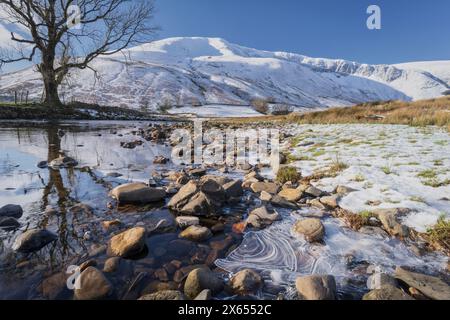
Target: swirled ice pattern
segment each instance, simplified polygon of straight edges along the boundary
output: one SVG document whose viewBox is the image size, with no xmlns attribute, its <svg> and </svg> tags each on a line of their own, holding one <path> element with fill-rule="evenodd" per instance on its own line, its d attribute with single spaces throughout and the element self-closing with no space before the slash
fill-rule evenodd
<svg viewBox="0 0 450 320">
<path fill-rule="evenodd" d="M 418 257 L 402 242 L 395 239 L 386 239 L 356 232 L 344 227 L 341 221 L 332 217 L 323 219 L 326 232 L 325 239 L 325 245 L 310 244 L 301 237 L 291 233 L 291 229 L 296 220 L 310 213 L 306 210 L 290 214 L 287 210 L 282 213 L 283 220 L 262 231 L 250 232 L 245 235 L 241 245 L 226 258 L 215 261 L 217 266 L 231 273 L 247 268 L 258 270 L 262 274 L 266 281 L 289 288 L 293 287 L 296 277 L 303 275 L 316 274 L 330 274 L 335 276 L 339 287 L 343 287 L 347 280 L 358 276 L 357 271 L 348 269 L 348 256 L 353 256 L 353 261 L 362 261 L 379 267 L 386 272 L 392 272 L 397 265 L 404 265 L 415 267 L 427 268 L 431 271 L 440 270 L 445 267 L 445 257 L 435 253 Z"/>
</svg>

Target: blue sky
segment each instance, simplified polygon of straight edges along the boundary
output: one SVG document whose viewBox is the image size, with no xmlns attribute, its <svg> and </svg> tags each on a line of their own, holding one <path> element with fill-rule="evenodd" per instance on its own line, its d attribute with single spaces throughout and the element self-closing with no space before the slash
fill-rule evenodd
<svg viewBox="0 0 450 320">
<path fill-rule="evenodd" d="M 161 38 L 177 36 L 198 36 L 221 37 L 234 43 L 263 50 L 296 52 L 314 57 L 340 58 L 369 63 L 393 63 L 422 60 L 450 60 L 450 0 L 276 0 L 156 0 L 156 23 L 162 28 L 156 37 Z M 370 4 L 380 5 L 382 12 L 382 30 L 368 30 L 366 26 L 367 15 L 366 10 Z"/>
</svg>

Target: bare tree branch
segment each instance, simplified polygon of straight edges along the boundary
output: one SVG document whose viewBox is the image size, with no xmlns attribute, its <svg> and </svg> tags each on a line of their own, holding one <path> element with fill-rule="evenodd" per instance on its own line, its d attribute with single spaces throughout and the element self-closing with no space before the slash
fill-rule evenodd
<svg viewBox="0 0 450 320">
<path fill-rule="evenodd" d="M 11 42 L 28 46 L 28 51 L 21 49 L 16 50 L 16 56 L 11 56 L 0 53 L 0 64 L 11 63 L 26 60 L 31 61 L 39 58 L 38 69 L 43 78 L 47 101 L 60 102 L 56 91 L 71 69 L 92 69 L 91 62 L 97 57 L 111 55 L 121 51 L 129 46 L 144 42 L 149 41 L 156 29 L 150 25 L 155 10 L 153 0 L 77 0 L 0 0 L 0 10 L 5 11 L 9 21 L 18 25 L 27 30 L 28 35 L 23 37 L 11 32 Z M 71 28 L 72 16 L 70 10 L 76 4 L 80 14 L 76 17 L 80 23 L 77 28 Z M 98 74 L 94 70 L 94 76 Z"/>
</svg>

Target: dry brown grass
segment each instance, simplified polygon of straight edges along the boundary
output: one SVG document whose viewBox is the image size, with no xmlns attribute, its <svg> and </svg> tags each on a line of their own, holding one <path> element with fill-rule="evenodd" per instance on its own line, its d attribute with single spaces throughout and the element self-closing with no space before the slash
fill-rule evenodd
<svg viewBox="0 0 450 320">
<path fill-rule="evenodd" d="M 300 113 L 294 113 L 284 116 L 273 116 L 216 120 L 219 122 L 246 124 L 245 123 L 265 122 L 269 123 L 280 122 L 287 122 L 305 124 L 324 124 L 367 123 L 400 124 L 415 126 L 426 126 L 433 125 L 445 127 L 450 131 L 450 96 L 442 98 L 412 102 L 393 101 L 365 103 L 351 107 L 332 108 L 327 110 L 314 112 Z"/>
<path fill-rule="evenodd" d="M 363 104 L 351 107 L 343 108 L 333 108 L 325 111 L 291 115 L 293 121 L 300 123 L 316 123 L 320 124 L 335 123 L 373 123 L 396 124 L 402 124 L 414 126 L 426 126 L 431 125 L 442 126 L 450 128 L 450 97 L 412 102 L 393 101 Z"/>
</svg>

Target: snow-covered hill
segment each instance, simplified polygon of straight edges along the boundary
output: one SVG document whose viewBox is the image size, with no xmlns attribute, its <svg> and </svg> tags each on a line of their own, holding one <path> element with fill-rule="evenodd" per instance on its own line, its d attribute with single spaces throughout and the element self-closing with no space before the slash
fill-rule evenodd
<svg viewBox="0 0 450 320">
<path fill-rule="evenodd" d="M 207 105 L 248 105 L 253 98 L 270 98 L 276 102 L 288 104 L 301 108 L 314 108 L 347 105 L 368 101 L 397 99 L 412 100 L 438 97 L 450 89 L 450 61 L 413 63 L 396 65 L 370 65 L 341 60 L 313 58 L 291 53 L 263 51 L 239 46 L 218 38 L 170 38 L 132 48 L 123 53 L 96 59 L 91 66 L 98 72 L 99 78 L 95 78 L 93 70 L 75 71 L 60 93 L 66 101 L 74 99 L 85 102 L 156 110 L 162 107 L 190 106 Z M 29 90 L 32 97 L 39 98 L 43 94 L 39 75 L 30 68 L 21 71 L 0 76 L 0 97 L 19 89 Z"/>
</svg>

